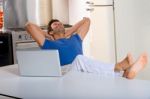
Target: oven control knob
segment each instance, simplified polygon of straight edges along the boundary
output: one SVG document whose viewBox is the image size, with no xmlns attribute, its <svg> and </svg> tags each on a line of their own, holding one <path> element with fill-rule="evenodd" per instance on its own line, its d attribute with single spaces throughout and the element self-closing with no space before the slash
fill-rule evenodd
<svg viewBox="0 0 150 99">
<path fill-rule="evenodd" d="M 28 36 L 26 35 L 24 35 L 25 40 L 28 40 Z"/>
<path fill-rule="evenodd" d="M 18 35 L 18 40 L 22 40 L 22 35 Z"/>
</svg>

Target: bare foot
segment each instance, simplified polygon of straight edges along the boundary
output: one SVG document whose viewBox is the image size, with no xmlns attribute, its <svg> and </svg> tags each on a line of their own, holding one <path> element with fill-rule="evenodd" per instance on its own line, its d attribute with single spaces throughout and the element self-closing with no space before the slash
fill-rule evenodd
<svg viewBox="0 0 150 99">
<path fill-rule="evenodd" d="M 132 53 L 128 53 L 125 59 L 123 60 L 119 63 L 117 65 L 115 68 L 115 71 L 119 71 L 124 70 L 122 71 L 127 70 L 127 68 L 128 68 L 132 65 L 134 60 L 131 54 Z"/>
<path fill-rule="evenodd" d="M 134 62 L 133 55 L 132 57 L 131 53 L 129 53 L 127 54 L 128 58 L 128 61 L 131 66 Z"/>
<path fill-rule="evenodd" d="M 124 70 L 123 77 L 126 77 L 128 75 L 130 67 L 133 65 L 134 61 L 133 57 L 132 57 L 131 53 L 128 53 L 126 59 L 126 60 L 128 63 L 129 64 L 122 69 Z"/>
<path fill-rule="evenodd" d="M 128 71 L 126 78 L 133 79 L 137 74 L 139 72 L 143 69 L 148 62 L 148 57 L 146 53 L 145 53 L 143 54 L 142 54 L 139 58 L 131 67 Z"/>
<path fill-rule="evenodd" d="M 126 61 L 123 67 L 122 66 L 123 70 L 125 70 L 131 66 L 134 62 L 134 60 L 130 52 L 129 54 L 128 52 L 127 56 L 124 61 Z"/>
</svg>

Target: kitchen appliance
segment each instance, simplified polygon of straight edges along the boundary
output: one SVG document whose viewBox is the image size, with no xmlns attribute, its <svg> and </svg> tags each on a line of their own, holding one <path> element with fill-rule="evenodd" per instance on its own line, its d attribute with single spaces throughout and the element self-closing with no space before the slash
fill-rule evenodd
<svg viewBox="0 0 150 99">
<path fill-rule="evenodd" d="M 46 28 L 46 27 L 48 23 L 52 18 L 54 19 L 56 18 L 63 22 L 63 23 L 68 25 L 69 23 L 69 17 L 68 0 L 62 0 L 64 1 L 56 0 L 3 0 L 4 8 L 4 27 L 5 29 L 24 28 L 25 23 L 28 21 L 30 21 L 44 28 Z"/>
<path fill-rule="evenodd" d="M 51 0 L 3 0 L 4 10 L 4 24 L 5 22 L 4 27 L 5 29 L 24 28 L 25 23 L 28 21 L 30 21 L 40 26 L 47 26 L 47 25 L 49 21 L 52 17 L 52 9 Z"/>
<path fill-rule="evenodd" d="M 0 32 L 0 68 L 2 66 L 14 64 L 14 60 L 13 53 L 14 55 L 13 51 L 13 47 L 12 34 L 9 32 Z"/>
<path fill-rule="evenodd" d="M 80 20 L 84 17 L 89 17 L 91 21 L 91 23 L 90 30 L 85 39 L 83 43 L 84 53 L 87 56 L 91 57 L 97 60 L 109 63 L 115 63 L 116 61 L 116 57 L 115 32 L 114 12 L 114 7 L 113 0 L 74 0 L 69 0 L 69 13 L 70 15 L 69 20 L 70 24 L 74 24 Z"/>
</svg>

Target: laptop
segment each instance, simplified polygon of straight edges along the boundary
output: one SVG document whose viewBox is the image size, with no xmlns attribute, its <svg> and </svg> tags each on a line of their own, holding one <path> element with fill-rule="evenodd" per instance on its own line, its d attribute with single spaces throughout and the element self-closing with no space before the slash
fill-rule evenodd
<svg viewBox="0 0 150 99">
<path fill-rule="evenodd" d="M 60 65 L 59 54 L 58 50 L 43 50 L 39 48 L 35 48 L 29 49 L 30 48 L 26 49 L 19 49 L 16 51 L 18 64 L 19 68 L 20 75 L 23 76 L 62 76 L 61 66 Z"/>
</svg>

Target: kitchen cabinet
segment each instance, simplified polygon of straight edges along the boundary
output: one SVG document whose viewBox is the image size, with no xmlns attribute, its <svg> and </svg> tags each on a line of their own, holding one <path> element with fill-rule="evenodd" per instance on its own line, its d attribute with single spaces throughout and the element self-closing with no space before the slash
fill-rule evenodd
<svg viewBox="0 0 150 99">
<path fill-rule="evenodd" d="M 90 14 L 91 22 L 91 50 L 90 54 L 95 58 L 102 61 L 112 63 L 110 62 L 115 62 L 115 43 L 114 26 L 113 11 L 113 7 L 111 6 L 106 7 L 108 6 L 104 7 L 93 7 L 93 12 L 92 10 Z"/>
<path fill-rule="evenodd" d="M 88 17 L 91 19 L 91 23 L 90 30 L 88 34 L 83 43 L 84 54 L 89 57 L 94 58 L 94 59 L 109 63 L 113 63 L 116 61 L 115 44 L 114 24 L 113 0 L 92 0 L 91 1 L 85 0 L 69 0 L 69 22 L 70 24 L 74 24 L 80 20 L 84 17 Z"/>
<path fill-rule="evenodd" d="M 69 24 L 73 25 L 82 19 L 84 18 L 82 17 L 90 17 L 90 12 L 86 10 L 89 9 L 88 5 L 86 4 L 86 0 L 69 0 Z M 90 52 L 90 39 L 91 41 L 90 37 L 90 33 L 91 35 L 90 31 L 89 31 L 84 40 L 83 45 L 84 54 L 87 56 L 91 57 Z"/>
<path fill-rule="evenodd" d="M 68 4 L 68 0 L 52 0 L 52 18 L 55 19 L 59 19 L 62 23 L 67 24 L 69 23 L 69 11 Z"/>
</svg>

